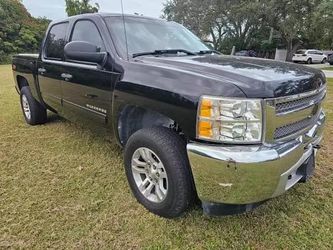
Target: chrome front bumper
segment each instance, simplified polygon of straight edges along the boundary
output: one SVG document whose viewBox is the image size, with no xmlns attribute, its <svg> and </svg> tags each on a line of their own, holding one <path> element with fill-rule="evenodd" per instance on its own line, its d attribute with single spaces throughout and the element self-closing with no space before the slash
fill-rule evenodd
<svg viewBox="0 0 333 250">
<path fill-rule="evenodd" d="M 187 149 L 197 192 L 200 199 L 205 203 L 246 204 L 256 203 L 262 201 L 281 195 L 301 180 L 304 176 L 300 175 L 298 170 L 310 157 L 314 153 L 322 138 L 323 129 L 325 121 L 325 116 L 323 112 L 319 115 L 317 122 L 312 128 L 302 135 L 290 141 L 272 145 L 250 146 L 221 146 L 196 143 L 188 143 Z"/>
</svg>

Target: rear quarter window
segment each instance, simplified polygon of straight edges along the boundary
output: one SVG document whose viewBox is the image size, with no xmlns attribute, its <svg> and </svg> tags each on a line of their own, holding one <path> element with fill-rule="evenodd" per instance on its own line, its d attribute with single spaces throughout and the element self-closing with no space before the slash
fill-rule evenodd
<svg viewBox="0 0 333 250">
<path fill-rule="evenodd" d="M 295 53 L 298 54 L 306 54 L 306 50 L 299 50 Z"/>
<path fill-rule="evenodd" d="M 52 26 L 47 36 L 44 53 L 45 51 L 45 57 L 49 59 L 53 59 L 60 60 L 63 58 L 64 52 L 64 48 L 66 44 L 66 36 L 68 25 L 68 23 L 59 23 L 61 24 L 56 24 Z"/>
</svg>

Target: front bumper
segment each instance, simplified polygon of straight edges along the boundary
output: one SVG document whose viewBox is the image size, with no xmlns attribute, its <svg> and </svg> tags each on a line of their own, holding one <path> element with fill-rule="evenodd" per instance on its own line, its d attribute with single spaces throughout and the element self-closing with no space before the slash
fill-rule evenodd
<svg viewBox="0 0 333 250">
<path fill-rule="evenodd" d="M 195 143 L 188 143 L 187 149 L 197 192 L 200 199 L 203 203 L 212 203 L 235 204 L 239 205 L 256 203 L 281 195 L 305 177 L 298 171 L 308 160 L 315 152 L 322 138 L 323 129 L 325 121 L 325 116 L 322 111 L 315 125 L 304 134 L 293 140 L 286 142 L 273 145 L 249 146 L 220 146 Z"/>
</svg>

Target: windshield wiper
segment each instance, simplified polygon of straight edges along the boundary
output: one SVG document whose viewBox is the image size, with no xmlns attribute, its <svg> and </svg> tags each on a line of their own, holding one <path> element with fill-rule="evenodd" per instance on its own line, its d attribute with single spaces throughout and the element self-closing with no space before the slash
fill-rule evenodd
<svg viewBox="0 0 333 250">
<path fill-rule="evenodd" d="M 173 54 L 184 53 L 188 55 L 196 55 L 196 53 L 192 52 L 182 49 L 167 49 L 165 50 L 157 50 L 150 52 L 148 52 L 136 53 L 132 55 L 133 58 L 146 55 L 158 55 L 169 54 Z"/>
<path fill-rule="evenodd" d="M 221 55 L 221 53 L 219 51 L 215 50 L 203 50 L 195 53 L 198 55 L 199 55 L 214 54 L 212 53 L 216 54 Z"/>
</svg>

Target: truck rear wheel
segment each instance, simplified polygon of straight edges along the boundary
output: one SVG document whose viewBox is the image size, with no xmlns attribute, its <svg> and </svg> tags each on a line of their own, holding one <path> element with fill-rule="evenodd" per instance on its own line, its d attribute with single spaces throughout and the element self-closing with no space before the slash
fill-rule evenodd
<svg viewBox="0 0 333 250">
<path fill-rule="evenodd" d="M 32 95 L 29 87 L 23 87 L 20 94 L 21 106 L 25 120 L 30 125 L 37 125 L 46 123 L 47 119 L 47 111 L 40 103 L 36 101 Z"/>
<path fill-rule="evenodd" d="M 187 210 L 194 200 L 195 194 L 193 184 L 193 180 L 188 161 L 185 144 L 177 134 L 169 129 L 156 127 L 156 128 L 143 129 L 137 132 L 129 138 L 125 150 L 125 168 L 128 181 L 132 191 L 138 202 L 151 212 L 160 216 L 168 218 L 173 218 L 178 217 Z"/>
</svg>

